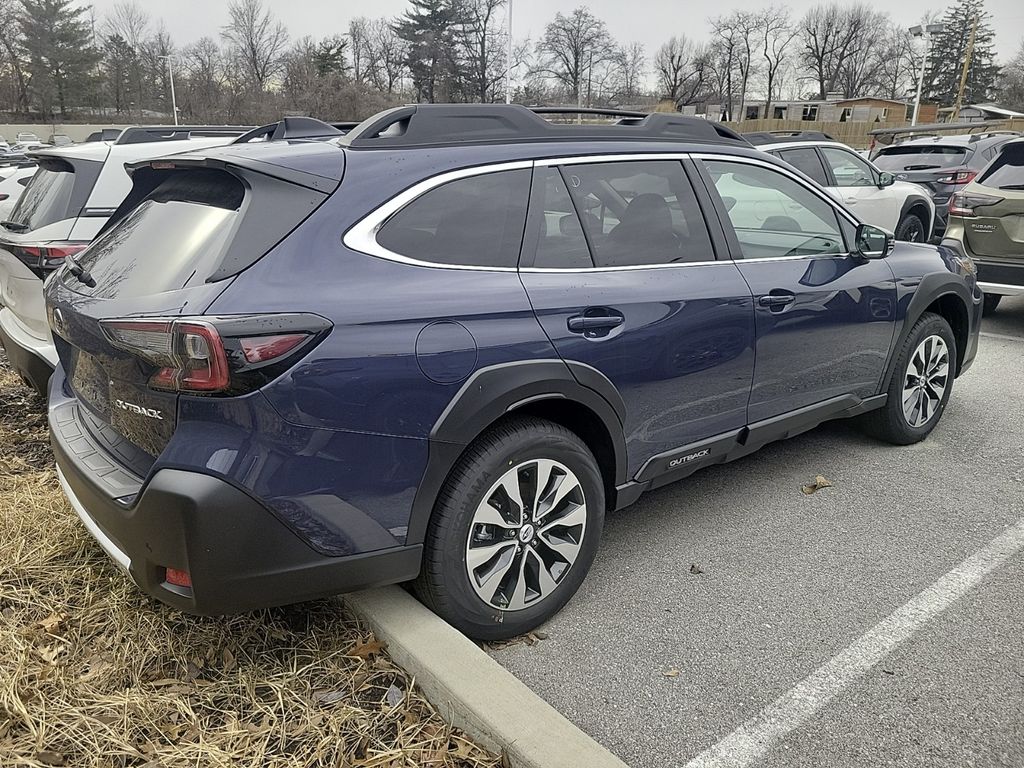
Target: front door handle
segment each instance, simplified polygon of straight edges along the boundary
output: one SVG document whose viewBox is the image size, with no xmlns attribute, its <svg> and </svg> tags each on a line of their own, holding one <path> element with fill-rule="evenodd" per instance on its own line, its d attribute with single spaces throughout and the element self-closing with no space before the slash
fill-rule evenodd
<svg viewBox="0 0 1024 768">
<path fill-rule="evenodd" d="M 775 312 L 780 312 L 788 306 L 795 302 L 795 294 L 771 294 L 758 297 L 758 304 L 763 307 L 766 307 Z"/>
<path fill-rule="evenodd" d="M 571 332 L 580 333 L 585 333 L 589 331 L 606 330 L 614 328 L 624 323 L 624 317 L 620 315 L 600 315 L 594 316 L 579 315 L 568 318 L 567 323 L 567 327 Z"/>
</svg>

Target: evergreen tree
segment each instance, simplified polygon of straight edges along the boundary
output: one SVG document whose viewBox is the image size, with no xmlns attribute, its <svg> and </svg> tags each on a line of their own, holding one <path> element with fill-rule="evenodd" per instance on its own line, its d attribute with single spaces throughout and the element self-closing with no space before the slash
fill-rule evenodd
<svg viewBox="0 0 1024 768">
<path fill-rule="evenodd" d="M 942 19 L 946 29 L 932 39 L 925 81 L 925 92 L 927 100 L 942 105 L 950 106 L 956 101 L 972 26 L 976 16 L 978 23 L 971 62 L 964 92 L 963 103 L 968 104 L 988 101 L 993 97 L 999 74 L 999 66 L 995 63 L 994 36 L 990 15 L 985 9 L 984 0 L 960 0 L 957 4 L 950 6 Z"/>
<path fill-rule="evenodd" d="M 429 102 L 457 101 L 463 77 L 462 67 L 458 57 L 459 42 L 465 20 L 462 5 L 458 0 L 410 0 L 411 8 L 396 21 L 395 29 L 399 37 L 408 43 L 406 62 L 419 100 Z"/>
<path fill-rule="evenodd" d="M 29 62 L 30 88 L 36 95 L 36 101 L 43 113 L 49 117 L 57 109 L 62 117 L 67 113 L 69 98 L 81 100 L 83 95 L 91 91 L 96 75 L 95 68 L 101 54 L 93 47 L 90 20 L 85 16 L 87 8 L 75 6 L 71 0 L 22 0 L 23 10 L 21 18 L 22 44 Z"/>
</svg>

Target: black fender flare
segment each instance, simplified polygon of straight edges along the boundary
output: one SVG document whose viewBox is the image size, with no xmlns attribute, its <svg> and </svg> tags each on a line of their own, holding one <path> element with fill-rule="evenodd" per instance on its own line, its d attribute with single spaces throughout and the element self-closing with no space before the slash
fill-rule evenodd
<svg viewBox="0 0 1024 768">
<path fill-rule="evenodd" d="M 435 501 L 452 468 L 467 446 L 492 424 L 517 408 L 536 401 L 565 399 L 581 404 L 596 414 L 611 437 L 615 455 L 615 485 L 626 483 L 627 462 L 624 432 L 625 405 L 615 386 L 599 371 L 585 364 L 554 359 L 545 359 L 499 364 L 479 369 L 464 383 L 437 420 L 430 432 L 427 464 L 413 500 L 406 540 L 407 544 L 422 543 Z"/>
<path fill-rule="evenodd" d="M 913 294 L 905 312 L 902 326 L 898 329 L 890 351 L 881 385 L 880 392 L 885 392 L 893 376 L 898 354 L 913 327 L 931 304 L 946 295 L 954 295 L 962 302 L 970 324 L 973 300 L 967 286 L 953 273 L 933 272 L 924 276 Z M 957 349 L 957 376 L 965 350 Z M 968 340 L 972 328 L 968 327 Z"/>
<path fill-rule="evenodd" d="M 936 216 L 934 206 L 928 198 L 922 194 L 909 194 L 903 202 L 897 222 L 897 229 L 911 209 L 919 205 L 923 207 L 929 214 L 929 220 L 925 222 L 927 236 L 926 241 L 930 240 L 934 230 Z"/>
</svg>

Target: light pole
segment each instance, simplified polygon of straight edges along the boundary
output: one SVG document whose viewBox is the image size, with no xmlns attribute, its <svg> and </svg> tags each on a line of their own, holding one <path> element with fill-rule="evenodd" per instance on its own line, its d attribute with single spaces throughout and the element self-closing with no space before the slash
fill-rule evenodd
<svg viewBox="0 0 1024 768">
<path fill-rule="evenodd" d="M 507 58 L 506 65 L 506 104 L 511 104 L 512 100 L 513 82 L 513 40 L 512 17 L 512 0 L 507 0 L 507 49 L 506 54 Z"/>
<path fill-rule="evenodd" d="M 159 56 L 167 60 L 167 64 L 169 76 L 170 93 L 171 97 L 173 117 L 175 126 L 179 126 L 178 111 L 176 101 L 174 84 L 172 63 L 173 55 Z"/>
<path fill-rule="evenodd" d="M 923 85 L 927 67 L 932 35 L 944 32 L 945 25 L 940 23 L 923 25 L 916 25 L 908 29 L 910 33 L 915 38 L 924 37 L 924 52 L 917 84 L 913 115 L 911 125 L 916 126 L 918 122 Z"/>
</svg>

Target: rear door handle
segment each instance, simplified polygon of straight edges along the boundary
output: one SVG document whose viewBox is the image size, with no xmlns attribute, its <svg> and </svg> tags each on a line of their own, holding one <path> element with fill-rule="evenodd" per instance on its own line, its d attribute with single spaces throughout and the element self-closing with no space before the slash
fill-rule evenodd
<svg viewBox="0 0 1024 768">
<path fill-rule="evenodd" d="M 758 297 L 758 304 L 763 307 L 767 307 L 773 311 L 780 311 L 789 305 L 795 302 L 795 295 L 791 294 L 771 294 Z"/>
<path fill-rule="evenodd" d="M 584 333 L 589 331 L 615 328 L 624 323 L 624 317 L 620 315 L 609 315 L 589 316 L 579 315 L 568 318 L 567 322 L 567 326 L 570 331 L 577 333 Z"/>
</svg>

